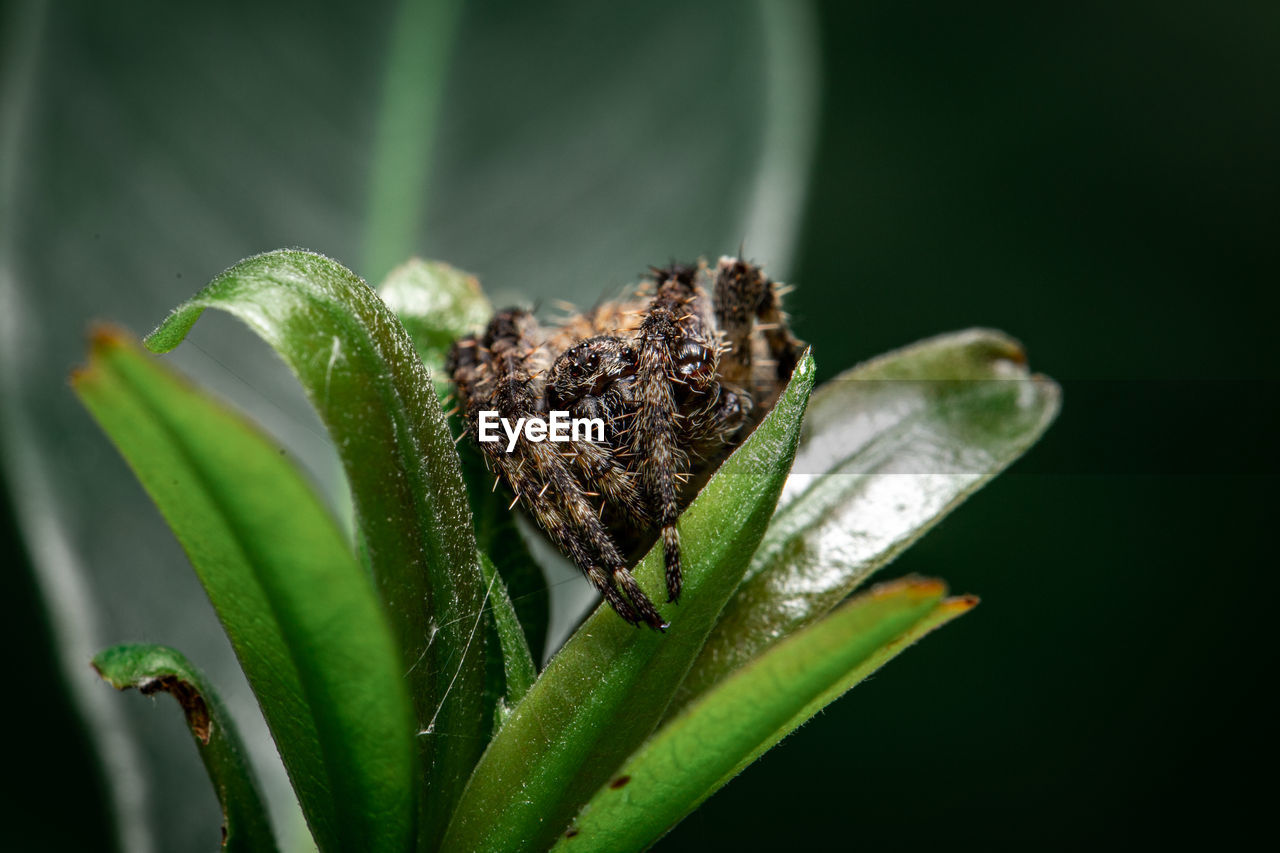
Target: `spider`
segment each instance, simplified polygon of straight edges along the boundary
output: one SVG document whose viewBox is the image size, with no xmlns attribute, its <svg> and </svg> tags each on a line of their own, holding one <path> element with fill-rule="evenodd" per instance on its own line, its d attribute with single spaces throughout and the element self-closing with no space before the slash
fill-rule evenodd
<svg viewBox="0 0 1280 853">
<path fill-rule="evenodd" d="M 628 567 L 660 537 L 662 543 L 668 603 L 678 602 L 682 585 L 679 516 L 705 480 L 773 405 L 797 363 L 803 345 L 792 336 L 780 307 L 781 290 L 757 265 L 726 256 L 711 269 L 705 262 L 651 268 L 649 278 L 630 294 L 547 328 L 526 310 L 510 309 L 496 313 L 483 332 L 455 342 L 447 362 L 468 433 L 496 472 L 556 545 L 574 562 L 622 619 L 663 631 L 667 625 Z M 600 418 L 605 425 L 604 440 L 532 441 L 521 437 L 507 453 L 508 442 L 479 442 L 480 413 L 487 410 L 514 423 L 520 418 L 545 418 L 551 411 L 565 411 L 575 418 Z"/>
</svg>

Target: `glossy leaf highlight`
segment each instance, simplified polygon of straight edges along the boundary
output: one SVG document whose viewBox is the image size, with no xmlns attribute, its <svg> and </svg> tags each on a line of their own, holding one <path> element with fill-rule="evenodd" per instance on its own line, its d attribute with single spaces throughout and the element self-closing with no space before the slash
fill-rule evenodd
<svg viewBox="0 0 1280 853">
<path fill-rule="evenodd" d="M 792 472 L 775 514 L 741 586 L 728 605 L 681 688 L 668 716 L 771 644 L 826 614 L 871 574 L 888 563 L 969 496 L 1024 453 L 1040 437 L 1059 411 L 1060 390 L 1053 380 L 1028 372 L 1025 354 L 1017 342 L 999 332 L 977 329 L 936 337 L 890 353 L 840 374 L 814 391 Z"/>
</svg>

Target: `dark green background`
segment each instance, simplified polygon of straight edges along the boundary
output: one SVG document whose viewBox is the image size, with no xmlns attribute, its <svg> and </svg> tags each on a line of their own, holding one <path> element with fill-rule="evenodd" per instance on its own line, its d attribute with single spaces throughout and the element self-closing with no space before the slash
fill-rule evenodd
<svg viewBox="0 0 1280 853">
<path fill-rule="evenodd" d="M 984 603 L 830 708 L 688 820 L 661 849 L 685 849 L 730 838 L 743 849 L 801 848 L 815 825 L 835 844 L 861 849 L 918 845 L 1143 847 L 1159 842 L 1242 842 L 1266 812 L 1275 737 L 1273 699 L 1276 558 L 1264 539 L 1275 512 L 1274 301 L 1280 231 L 1280 6 L 1273 4 L 1018 4 L 827 3 L 823 8 L 826 116 L 792 305 L 825 367 L 840 366 L 940 329 L 992 324 L 1023 339 L 1034 366 L 1064 383 L 1064 410 L 1041 444 L 891 567 L 939 575 Z"/>
<path fill-rule="evenodd" d="M 935 574 L 984 599 L 977 611 L 928 640 L 819 716 L 690 817 L 658 849 L 805 849 L 819 840 L 836 847 L 1143 845 L 1203 838 L 1221 843 L 1239 839 L 1267 813 L 1267 773 L 1274 760 L 1272 623 L 1275 560 L 1264 541 L 1275 511 L 1274 314 L 1280 194 L 1280 7 L 1274 3 L 1178 4 L 1148 2 L 1075 4 L 827 2 L 820 6 L 823 83 L 820 135 L 790 303 L 798 332 L 813 344 L 824 374 L 926 335 L 976 324 L 1004 329 L 1026 342 L 1033 365 L 1064 383 L 1064 411 L 1041 445 L 918 544 L 889 571 Z M 95 849 L 108 829 L 94 793 L 95 773 L 43 657 L 33 592 L 13 559 L 6 559 L 4 643 L 12 654 L 6 705 L 22 719 L 5 794 L 6 834 L 53 837 L 79 849 Z M 654 134 L 678 134 L 698 116 L 676 115 Z M 638 60 L 662 49 L 637 45 Z"/>
</svg>

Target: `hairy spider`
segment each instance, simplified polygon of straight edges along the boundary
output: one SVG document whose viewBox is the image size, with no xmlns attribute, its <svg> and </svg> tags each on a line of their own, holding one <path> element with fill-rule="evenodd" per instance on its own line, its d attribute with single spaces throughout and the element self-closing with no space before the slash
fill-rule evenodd
<svg viewBox="0 0 1280 853">
<path fill-rule="evenodd" d="M 554 327 L 543 327 L 530 312 L 515 308 L 496 313 L 483 333 L 457 341 L 447 363 L 469 433 L 494 469 L 555 543 L 578 566 L 624 620 L 662 630 L 667 625 L 628 568 L 658 537 L 662 539 L 668 602 L 679 600 L 682 581 L 678 516 L 712 472 L 773 405 L 796 365 L 802 346 L 791 334 L 780 308 L 780 290 L 756 265 L 724 256 L 712 270 L 704 263 L 653 268 L 651 277 L 626 298 L 601 304 Z M 514 423 L 520 418 L 546 418 L 551 411 L 565 411 L 575 418 L 600 418 L 605 424 L 604 441 L 517 441 L 509 453 L 507 442 L 479 442 L 479 415 L 487 410 Z"/>
</svg>

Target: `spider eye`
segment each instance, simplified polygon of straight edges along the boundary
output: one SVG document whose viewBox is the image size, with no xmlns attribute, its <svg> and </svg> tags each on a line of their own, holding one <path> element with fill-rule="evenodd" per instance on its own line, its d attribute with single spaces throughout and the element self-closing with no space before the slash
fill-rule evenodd
<svg viewBox="0 0 1280 853">
<path fill-rule="evenodd" d="M 698 345 L 691 345 L 684 350 L 677 365 L 678 372 L 690 382 L 692 386 L 700 389 L 704 388 L 713 381 L 716 368 L 712 354 L 706 349 Z"/>
<path fill-rule="evenodd" d="M 701 360 L 694 360 L 680 363 L 679 368 L 679 372 L 684 375 L 690 375 L 702 372 L 707 365 Z"/>
</svg>

